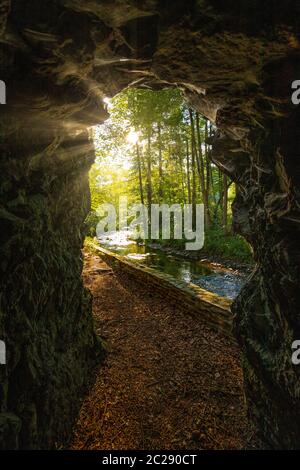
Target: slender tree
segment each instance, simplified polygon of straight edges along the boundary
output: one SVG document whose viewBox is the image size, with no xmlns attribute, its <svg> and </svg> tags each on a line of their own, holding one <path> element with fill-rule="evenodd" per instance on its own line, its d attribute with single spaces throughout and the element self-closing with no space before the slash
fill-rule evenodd
<svg viewBox="0 0 300 470">
<path fill-rule="evenodd" d="M 139 187 L 140 199 L 142 204 L 144 205 L 143 183 L 142 180 L 142 169 L 139 144 L 137 141 L 136 146 L 136 154 L 138 171 Z"/>
</svg>

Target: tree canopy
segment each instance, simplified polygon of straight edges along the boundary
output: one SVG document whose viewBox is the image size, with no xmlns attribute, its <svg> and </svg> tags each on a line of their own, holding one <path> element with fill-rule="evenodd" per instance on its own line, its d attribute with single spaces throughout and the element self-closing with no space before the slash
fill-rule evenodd
<svg viewBox="0 0 300 470">
<path fill-rule="evenodd" d="M 204 203 L 206 234 L 217 233 L 217 238 L 229 236 L 231 231 L 231 203 L 235 195 L 236 187 L 213 163 L 210 158 L 211 148 L 207 143 L 208 139 L 215 131 L 213 124 L 201 116 L 186 103 L 179 89 L 168 88 L 160 91 L 153 91 L 146 89 L 128 89 L 119 94 L 108 102 L 110 117 L 103 125 L 92 129 L 96 152 L 96 161 L 90 172 L 90 182 L 92 201 L 92 211 L 88 219 L 88 225 L 94 225 L 97 219 L 97 207 L 102 203 L 111 202 L 117 206 L 120 195 L 127 195 L 129 203 L 141 202 L 150 207 L 151 203 L 182 204 L 190 203 L 194 208 L 197 203 Z M 243 240 L 238 240 L 244 256 L 249 254 L 248 248 Z"/>
</svg>

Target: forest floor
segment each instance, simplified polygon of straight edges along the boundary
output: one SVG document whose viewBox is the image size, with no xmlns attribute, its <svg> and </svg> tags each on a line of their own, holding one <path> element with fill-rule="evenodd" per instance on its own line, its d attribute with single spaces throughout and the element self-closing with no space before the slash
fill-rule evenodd
<svg viewBox="0 0 300 470">
<path fill-rule="evenodd" d="M 107 348 L 106 358 L 99 369 L 95 383 L 82 405 L 79 418 L 74 430 L 71 449 L 122 449 L 160 450 L 199 449 L 250 449 L 256 447 L 255 434 L 247 419 L 243 390 L 243 381 L 238 348 L 230 344 L 226 338 L 207 327 L 201 320 L 170 304 L 150 290 L 142 288 L 124 274 L 112 271 L 97 255 L 85 251 L 84 282 L 93 294 L 93 307 L 96 332 L 105 340 Z"/>
</svg>

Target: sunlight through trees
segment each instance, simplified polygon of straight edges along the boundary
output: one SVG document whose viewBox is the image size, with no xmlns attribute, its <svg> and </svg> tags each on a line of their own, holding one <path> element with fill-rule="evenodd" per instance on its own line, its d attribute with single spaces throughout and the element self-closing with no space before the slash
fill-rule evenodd
<svg viewBox="0 0 300 470">
<path fill-rule="evenodd" d="M 119 196 L 126 195 L 130 203 L 145 203 L 149 209 L 152 203 L 179 204 L 191 204 L 195 209 L 197 203 L 204 203 L 206 238 L 206 250 L 223 255 L 247 260 L 251 256 L 247 243 L 237 235 L 232 235 L 231 224 L 232 217 L 231 204 L 235 195 L 235 186 L 211 161 L 211 147 L 208 142 L 215 132 L 214 125 L 200 115 L 185 102 L 179 89 L 170 88 L 159 91 L 152 91 L 145 89 L 128 89 L 111 99 L 104 99 L 111 116 L 104 124 L 93 129 L 93 135 L 96 151 L 96 161 L 90 172 L 90 184 L 92 199 L 92 209 L 87 220 L 89 232 L 93 236 L 98 219 L 97 208 L 101 203 L 109 202 L 118 206 Z M 172 240 L 181 249 L 182 241 Z"/>
</svg>

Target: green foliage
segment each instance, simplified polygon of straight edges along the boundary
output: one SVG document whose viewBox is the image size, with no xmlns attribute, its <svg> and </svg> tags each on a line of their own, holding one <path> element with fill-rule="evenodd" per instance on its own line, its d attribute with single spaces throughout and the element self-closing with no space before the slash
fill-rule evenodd
<svg viewBox="0 0 300 470">
<path fill-rule="evenodd" d="M 216 227 L 209 229 L 205 235 L 204 251 L 209 254 L 222 257 L 228 259 L 232 259 L 239 260 L 245 262 L 251 262 L 252 257 L 251 250 L 250 246 L 242 237 L 237 234 L 225 233 L 223 227 Z"/>
<path fill-rule="evenodd" d="M 129 204 L 143 202 L 149 207 L 151 203 L 181 204 L 190 203 L 204 203 L 207 211 L 205 251 L 216 255 L 248 261 L 251 257 L 249 247 L 243 239 L 236 235 L 230 235 L 231 204 L 234 199 L 236 189 L 234 184 L 224 177 L 210 159 L 210 147 L 207 143 L 207 137 L 215 131 L 212 125 L 187 106 L 179 90 L 167 89 L 156 92 L 145 89 L 128 89 L 112 99 L 109 105 L 110 117 L 105 124 L 93 130 L 96 153 L 96 161 L 90 172 L 91 211 L 86 221 L 88 235 L 94 236 L 99 216 L 97 210 L 100 204 L 109 202 L 118 207 L 119 197 L 126 195 Z M 161 244 L 172 246 L 177 249 L 184 249 L 185 240 L 160 240 Z"/>
</svg>

